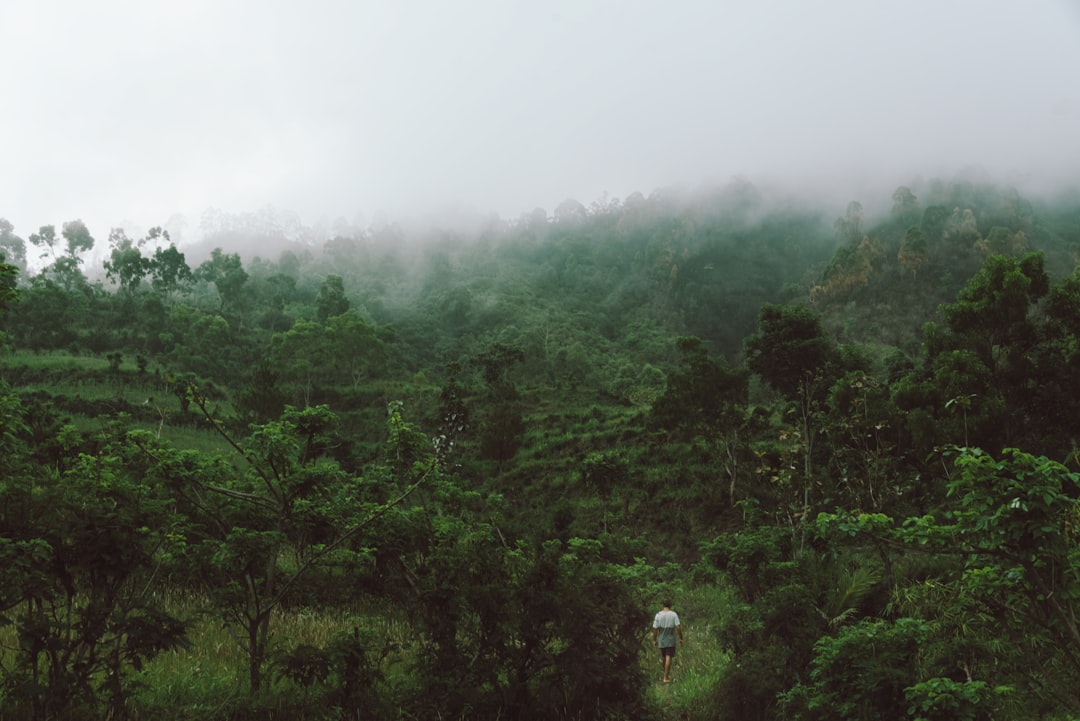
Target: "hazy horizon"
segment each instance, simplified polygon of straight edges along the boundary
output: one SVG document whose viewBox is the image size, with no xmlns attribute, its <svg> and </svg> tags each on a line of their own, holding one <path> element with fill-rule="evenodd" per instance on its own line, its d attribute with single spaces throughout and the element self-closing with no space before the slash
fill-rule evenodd
<svg viewBox="0 0 1080 721">
<path fill-rule="evenodd" d="M 588 204 L 605 194 L 616 199 L 665 187 L 725 183 L 735 177 L 840 201 L 883 192 L 916 178 L 947 177 L 976 166 L 1000 182 L 1038 190 L 1080 181 L 1080 6 L 1070 0 L 915 2 L 900 5 L 847 0 L 818 4 L 794 2 L 675 2 L 661 6 L 641 0 L 530 4 L 489 1 L 446 4 L 426 0 L 403 3 L 199 1 L 166 5 L 114 0 L 88 4 L 67 0 L 13 0 L 0 7 L 0 81 L 5 107 L 0 144 L 0 212 L 24 239 L 42 225 L 82 218 L 101 244 L 112 227 L 147 228 L 182 213 L 194 225 L 208 208 L 239 215 L 269 208 L 296 213 L 305 225 L 452 211 L 515 218 L 539 206 L 549 213 L 567 197 Z"/>
</svg>

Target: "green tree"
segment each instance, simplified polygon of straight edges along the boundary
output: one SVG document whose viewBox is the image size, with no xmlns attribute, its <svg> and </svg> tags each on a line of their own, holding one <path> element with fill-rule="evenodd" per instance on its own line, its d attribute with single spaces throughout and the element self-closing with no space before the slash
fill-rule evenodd
<svg viewBox="0 0 1080 721">
<path fill-rule="evenodd" d="M 1019 256 L 1028 250 L 1028 242 L 1027 235 L 1022 231 L 1014 232 L 1003 226 L 993 226 L 985 238 L 976 243 L 975 248 L 986 255 L 997 254 L 1012 256 Z"/>
<path fill-rule="evenodd" d="M 639 658 L 642 631 L 649 621 L 633 569 L 610 561 L 604 541 L 591 539 L 508 543 L 490 511 L 484 516 L 459 513 L 425 514 L 430 529 L 420 548 L 406 557 L 410 593 L 403 602 L 431 642 L 419 651 L 421 693 L 416 695 L 415 715 L 535 720 L 557 718 L 598 719 L 642 718 L 647 716 Z M 480 500 L 459 496 L 458 501 L 483 510 Z M 592 643 L 580 643 L 581 632 L 587 627 Z"/>
<path fill-rule="evenodd" d="M 53 278 L 69 292 L 84 287 L 87 281 L 79 266 L 84 262 L 80 254 L 93 248 L 94 240 L 82 220 L 66 222 L 62 230 L 62 236 L 66 243 L 66 254 L 58 256 L 56 251 L 59 242 L 54 225 L 41 226 L 38 232 L 30 236 L 31 243 L 42 249 L 41 258 L 51 257 L 53 261 L 42 273 Z"/>
<path fill-rule="evenodd" d="M 732 661 L 726 665 L 706 700 L 720 717 L 765 721 L 776 717 L 779 695 L 804 678 L 812 656 L 814 642 L 827 632 L 828 624 L 815 607 L 825 607 L 821 597 L 829 575 L 824 568 L 819 554 L 799 551 L 791 529 L 764 524 L 755 519 L 755 506 L 750 504 L 744 507 L 752 520 L 736 533 L 723 534 L 701 544 L 701 571 L 714 570 L 733 591 L 731 600 L 718 619 L 718 634 L 732 654 Z"/>
<path fill-rule="evenodd" d="M 262 314 L 258 321 L 259 325 L 274 332 L 283 332 L 288 330 L 292 325 L 295 319 L 285 311 L 288 304 L 297 299 L 298 293 L 296 286 L 296 280 L 291 276 L 281 273 L 275 273 L 264 278 L 260 278 L 256 285 L 257 307 L 262 308 Z"/>
<path fill-rule="evenodd" d="M 317 319 L 322 323 L 326 323 L 328 319 L 341 315 L 349 310 L 350 304 L 345 294 L 342 276 L 334 275 L 328 275 L 320 286 L 316 302 Z"/>
<path fill-rule="evenodd" d="M 684 426 L 703 432 L 715 431 L 738 423 L 748 399 L 748 374 L 745 369 L 728 367 L 722 360 L 716 361 L 710 358 L 700 339 L 693 337 L 678 338 L 676 343 L 680 356 L 680 368 L 668 376 L 665 393 L 652 407 L 652 416 L 655 422 L 669 428 Z"/>
<path fill-rule="evenodd" d="M 1075 336 L 1080 337 L 1080 268 L 1077 268 L 1068 276 L 1049 290 L 1046 305 L 1047 329 L 1053 337 Z"/>
<path fill-rule="evenodd" d="M 16 282 L 19 270 L 16 266 L 6 263 L 4 255 L 0 251 L 0 322 L 3 321 L 9 307 L 18 300 L 19 294 L 16 288 Z M 6 344 L 6 335 L 0 330 L 0 349 Z M 0 329 L 4 326 L 0 325 Z"/>
<path fill-rule="evenodd" d="M 66 242 L 66 253 L 68 257 L 81 259 L 82 254 L 91 250 L 95 242 L 84 222 L 80 220 L 64 222 L 62 229 L 62 235 Z"/>
<path fill-rule="evenodd" d="M 278 388 L 279 375 L 268 358 L 263 358 L 254 369 L 248 384 L 237 393 L 234 401 L 239 417 L 247 423 L 264 424 L 280 416 L 286 405 L 286 394 Z"/>
<path fill-rule="evenodd" d="M 40 227 L 36 233 L 32 233 L 28 239 L 33 245 L 41 250 L 40 259 L 51 257 L 55 260 L 56 256 L 56 247 L 57 239 L 55 225 L 45 225 Z"/>
<path fill-rule="evenodd" d="M 903 224 L 908 225 L 919 220 L 922 212 L 917 198 L 911 190 L 905 186 L 900 186 L 894 192 L 892 196 L 893 203 L 892 210 L 892 215 L 894 219 Z"/>
<path fill-rule="evenodd" d="M 837 250 L 830 265 L 823 274 L 822 283 L 811 289 L 811 298 L 816 301 L 821 300 L 845 300 L 858 290 L 867 287 L 875 270 L 879 268 L 885 257 L 885 251 L 881 241 L 864 236 L 860 241 L 843 246 Z"/>
<path fill-rule="evenodd" d="M 1010 448 L 998 459 L 976 448 L 958 450 L 947 485 L 947 499 L 939 511 L 897 522 L 883 514 L 821 515 L 817 524 L 829 534 L 868 539 L 936 559 L 937 574 L 895 590 L 893 604 L 898 612 L 925 624 L 922 650 L 925 666 L 909 683 L 908 701 L 930 713 L 940 713 L 940 706 L 955 702 L 964 713 L 983 703 L 992 711 L 996 696 L 1023 685 L 1028 695 L 1027 710 L 1043 709 L 1047 715 L 1076 715 L 1080 709 L 1080 628 L 1077 623 L 1080 603 L 1080 475 L 1057 462 Z M 972 686 L 954 687 L 934 679 L 955 674 L 958 668 Z M 831 673 L 850 680 L 853 676 L 840 664 Z"/>
<path fill-rule="evenodd" d="M 823 331 L 820 315 L 802 306 L 784 306 L 766 303 L 759 312 L 758 330 L 746 340 L 747 367 L 786 397 L 791 398 L 798 396 L 813 384 L 814 379 L 826 371 L 835 358 L 835 350 Z"/>
<path fill-rule="evenodd" d="M 8 262 L 14 265 L 22 271 L 25 271 L 27 262 L 25 241 L 14 233 L 14 227 L 6 218 L 0 218 L 0 253 L 5 256 Z"/>
<path fill-rule="evenodd" d="M 170 314 L 170 325 L 183 331 L 183 342 L 178 344 L 174 350 L 173 355 L 187 370 L 214 378 L 228 378 L 233 367 L 239 347 L 235 333 L 225 318 L 214 313 L 205 313 L 183 305 L 174 306 Z"/>
<path fill-rule="evenodd" d="M 9 327 L 13 341 L 23 347 L 34 349 L 49 350 L 68 347 L 78 340 L 78 319 L 87 317 L 89 307 L 87 297 L 81 293 L 72 293 L 44 274 L 38 274 L 31 279 L 30 287 L 21 291 L 19 305 L 10 315 Z"/>
<path fill-rule="evenodd" d="M 845 215 L 835 221 L 834 226 L 837 238 L 843 242 L 850 243 L 858 243 L 863 236 L 863 206 L 857 201 L 851 201 L 846 208 Z"/>
<path fill-rule="evenodd" d="M 42 271 L 41 276 L 59 284 L 66 291 L 71 294 L 78 292 L 86 295 L 87 287 L 87 280 L 79 265 L 82 259 L 63 256 L 56 260 Z"/>
<path fill-rule="evenodd" d="M 1007 635 L 1019 655 L 1016 666 L 1030 674 L 1037 687 L 1075 714 L 1080 712 L 1080 625 L 1080 556 L 1077 530 L 1080 526 L 1080 475 L 1053 461 L 1011 449 L 999 460 L 972 448 L 956 457 L 957 473 L 947 486 L 955 507 L 948 517 L 925 516 L 908 525 L 903 537 L 910 543 L 929 546 L 944 554 L 955 554 L 963 560 L 964 572 L 953 582 L 955 591 L 998 622 L 998 631 Z"/>
<path fill-rule="evenodd" d="M 196 454 L 153 443 L 147 434 L 137 440 L 147 459 L 147 475 L 176 492 L 203 532 L 189 536 L 190 558 L 198 566 L 191 580 L 202 585 L 229 624 L 248 659 L 249 689 L 253 695 L 263 686 L 271 639 L 270 617 L 295 593 L 312 570 L 332 558 L 353 565 L 369 552 L 351 549 L 347 542 L 405 500 L 439 471 L 430 447 L 397 477 L 366 480 L 348 473 L 326 455 L 328 440 L 339 420 L 325 405 L 298 410 L 288 406 L 279 420 L 253 427 L 251 435 L 242 442 L 233 438 L 207 405 L 207 401 L 192 387 L 191 398 L 203 416 L 236 452 L 236 465 L 199 459 Z M 412 436 L 416 431 L 402 419 L 399 405 L 391 405 L 387 426 L 391 440 Z"/>
<path fill-rule="evenodd" d="M 1072 391 L 1080 381 L 1080 272 L 1075 271 L 1052 287 L 1046 298 L 1040 328 L 1040 343 L 1029 351 L 1031 365 L 1028 371 L 1027 394 L 1020 394 L 1025 412 L 1023 425 L 1028 432 L 1022 445 L 1026 450 L 1039 452 L 1054 458 L 1075 458 L 1075 439 L 1080 415 L 1080 400 Z"/>
<path fill-rule="evenodd" d="M 327 320 L 325 330 L 326 341 L 329 345 L 328 356 L 333 359 L 333 368 L 342 372 L 355 391 L 365 379 L 378 374 L 384 370 L 388 361 L 388 353 L 384 339 L 385 335 L 362 320 L 354 311 L 347 310 L 332 316 Z"/>
<path fill-rule="evenodd" d="M 185 644 L 186 624 L 162 610 L 158 570 L 182 533 L 184 520 L 171 512 L 172 500 L 165 490 L 130 472 L 123 443 L 113 434 L 97 453 L 78 453 L 66 470 L 21 467 L 10 455 L 5 457 L 6 472 L 0 486 L 0 558 L 8 571 L 0 611 L 19 641 L 13 665 L 4 669 L 2 706 L 15 717 L 41 719 L 110 716 L 125 712 L 133 672 L 159 653 Z"/>
<path fill-rule="evenodd" d="M 270 354 L 285 380 L 292 383 L 298 397 L 305 406 L 310 404 L 312 394 L 318 385 L 332 376 L 333 360 L 330 345 L 327 341 L 325 327 L 316 322 L 299 320 L 286 332 L 272 336 Z"/>
<path fill-rule="evenodd" d="M 215 248 L 212 252 L 210 258 L 202 263 L 193 274 L 196 278 L 213 284 L 218 292 L 219 298 L 218 312 L 223 313 L 227 307 L 232 311 L 240 306 L 244 289 L 248 279 L 248 274 L 244 269 L 239 255 L 235 253 L 230 254 L 223 252 L 221 248 Z"/>
<path fill-rule="evenodd" d="M 905 691 L 919 680 L 919 648 L 930 632 L 927 622 L 908 618 L 902 618 L 892 622 L 879 619 L 865 620 L 842 629 L 835 635 L 826 635 L 815 643 L 808 681 L 784 695 L 788 713 L 798 709 L 798 718 L 810 721 L 837 719 L 847 721 L 905 720 L 909 718 Z"/>
<path fill-rule="evenodd" d="M 114 229 L 110 234 L 110 243 L 112 247 L 109 260 L 103 263 L 107 278 L 119 284 L 120 290 L 127 302 L 131 302 L 140 284 L 150 271 L 151 266 L 150 259 L 144 257 L 139 247 L 125 235 L 122 229 Z"/>
<path fill-rule="evenodd" d="M 153 288 L 160 293 L 167 300 L 186 284 L 193 281 L 193 274 L 186 262 L 184 254 L 179 251 L 175 245 L 171 244 L 166 248 L 156 248 L 153 255 L 149 260 L 148 271 Z"/>
<path fill-rule="evenodd" d="M 481 406 L 475 414 L 481 451 L 484 457 L 500 462 L 507 461 L 518 452 L 524 430 L 523 408 L 517 388 L 510 378 L 512 368 L 525 362 L 525 353 L 519 348 L 502 343 L 495 343 L 473 359 L 473 365 L 479 367 L 487 387 Z"/>
<path fill-rule="evenodd" d="M 826 393 L 839 369 L 839 354 L 822 329 L 820 316 L 810 309 L 800 306 L 785 306 L 766 304 L 760 310 L 757 331 L 746 340 L 747 368 L 777 390 L 793 405 L 798 421 L 803 461 L 802 465 L 804 506 L 808 504 L 810 480 L 813 476 L 812 462 L 822 407 Z"/>
<path fill-rule="evenodd" d="M 924 232 L 929 242 L 935 247 L 941 242 L 950 214 L 947 208 L 941 205 L 930 205 L 923 211 L 919 226 Z"/>
<path fill-rule="evenodd" d="M 53 262 L 47 265 L 40 275 L 51 278 L 69 292 L 76 290 L 86 291 L 86 278 L 80 267 L 83 262 L 82 254 L 93 248 L 94 240 L 86 226 L 80 219 L 63 224 L 61 236 L 65 243 L 65 254 L 57 255 L 57 247 L 60 242 L 54 225 L 41 226 L 38 232 L 30 236 L 31 243 L 42 249 L 41 258 L 52 258 Z"/>
<path fill-rule="evenodd" d="M 680 356 L 680 368 L 668 376 L 665 392 L 651 407 L 650 421 L 658 426 L 672 430 L 685 428 L 715 444 L 729 480 L 729 500 L 734 503 L 743 451 L 742 440 L 747 414 L 749 372 L 744 368 L 729 368 L 724 362 L 711 360 L 699 338 L 684 337 L 676 341 Z"/>
<path fill-rule="evenodd" d="M 1018 259 L 992 254 L 985 262 L 982 269 L 967 284 L 958 296 L 955 303 L 945 306 L 942 311 L 950 330 L 968 346 L 978 353 L 987 367 L 995 372 L 999 367 L 999 360 L 1002 356 L 1019 352 L 1030 346 L 1034 339 L 1034 329 L 1029 317 L 1031 306 L 1050 291 L 1042 254 L 1030 253 Z"/>
<path fill-rule="evenodd" d="M 446 467 L 452 467 L 451 460 L 455 457 L 458 445 L 461 440 L 468 437 L 471 425 L 469 409 L 465 402 L 465 390 L 458 380 L 462 369 L 459 363 L 450 363 L 447 367 L 447 380 L 440 393 L 437 429 L 432 439 L 438 454 Z"/>
<path fill-rule="evenodd" d="M 473 364 L 481 369 L 484 381 L 490 386 L 510 385 L 509 373 L 517 365 L 525 362 L 524 352 L 519 348 L 503 343 L 496 342 L 474 359 Z"/>
<path fill-rule="evenodd" d="M 913 280 L 917 277 L 918 271 L 929 262 L 928 247 L 925 233 L 919 228 L 911 225 L 906 232 L 898 254 L 897 259 L 901 266 L 911 272 Z"/>
<path fill-rule="evenodd" d="M 890 395 L 890 388 L 873 375 L 863 370 L 854 370 L 847 373 L 835 382 L 829 392 L 825 430 L 830 447 L 828 489 L 837 502 L 850 507 L 878 509 L 889 505 L 906 491 L 897 468 L 898 456 L 893 429 L 899 424 L 899 415 Z"/>
<path fill-rule="evenodd" d="M 1068 294 L 1064 284 L 1046 304 L 1047 313 L 1040 313 L 1039 303 L 1051 290 L 1041 254 L 1030 253 L 1016 259 L 992 254 L 959 292 L 955 302 L 939 306 L 945 325 L 926 323 L 922 340 L 927 354 L 922 364 L 895 385 L 894 400 L 907 417 L 905 423 L 919 452 L 927 452 L 944 441 L 974 445 L 995 452 L 1008 445 L 1021 445 L 1043 453 L 1069 445 L 1060 431 L 1073 428 L 1068 401 L 1070 394 L 1060 392 L 1071 383 L 1070 350 L 1056 308 L 1066 309 Z M 1059 419 L 1055 425 L 1045 422 L 1050 416 Z"/>
</svg>

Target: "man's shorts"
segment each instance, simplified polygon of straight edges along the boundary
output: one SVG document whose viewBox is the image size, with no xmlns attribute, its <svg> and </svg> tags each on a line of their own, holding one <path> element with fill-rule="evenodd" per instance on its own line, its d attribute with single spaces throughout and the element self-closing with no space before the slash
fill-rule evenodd
<svg viewBox="0 0 1080 721">
<path fill-rule="evenodd" d="M 664 647 L 660 649 L 662 657 L 675 657 L 676 653 L 676 646 L 671 646 L 669 647 Z"/>
</svg>

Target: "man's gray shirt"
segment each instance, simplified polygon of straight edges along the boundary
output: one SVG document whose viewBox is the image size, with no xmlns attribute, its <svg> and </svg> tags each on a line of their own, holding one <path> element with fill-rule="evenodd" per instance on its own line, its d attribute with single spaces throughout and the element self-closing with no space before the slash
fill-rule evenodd
<svg viewBox="0 0 1080 721">
<path fill-rule="evenodd" d="M 658 630 L 658 642 L 657 644 L 659 648 L 667 648 L 676 646 L 676 627 L 680 625 L 679 617 L 674 611 L 666 610 L 662 610 L 656 614 L 653 624 L 653 628 Z"/>
</svg>

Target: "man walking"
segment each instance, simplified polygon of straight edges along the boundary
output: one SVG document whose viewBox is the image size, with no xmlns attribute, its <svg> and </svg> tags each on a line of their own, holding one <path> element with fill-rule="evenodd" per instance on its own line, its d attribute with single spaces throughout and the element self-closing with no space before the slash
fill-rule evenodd
<svg viewBox="0 0 1080 721">
<path fill-rule="evenodd" d="M 661 611 L 656 614 L 653 623 L 653 642 L 655 647 L 660 649 L 663 668 L 663 683 L 671 683 L 671 666 L 676 650 L 676 634 L 681 646 L 685 643 L 679 617 L 671 608 L 671 601 L 665 600 Z"/>
</svg>

